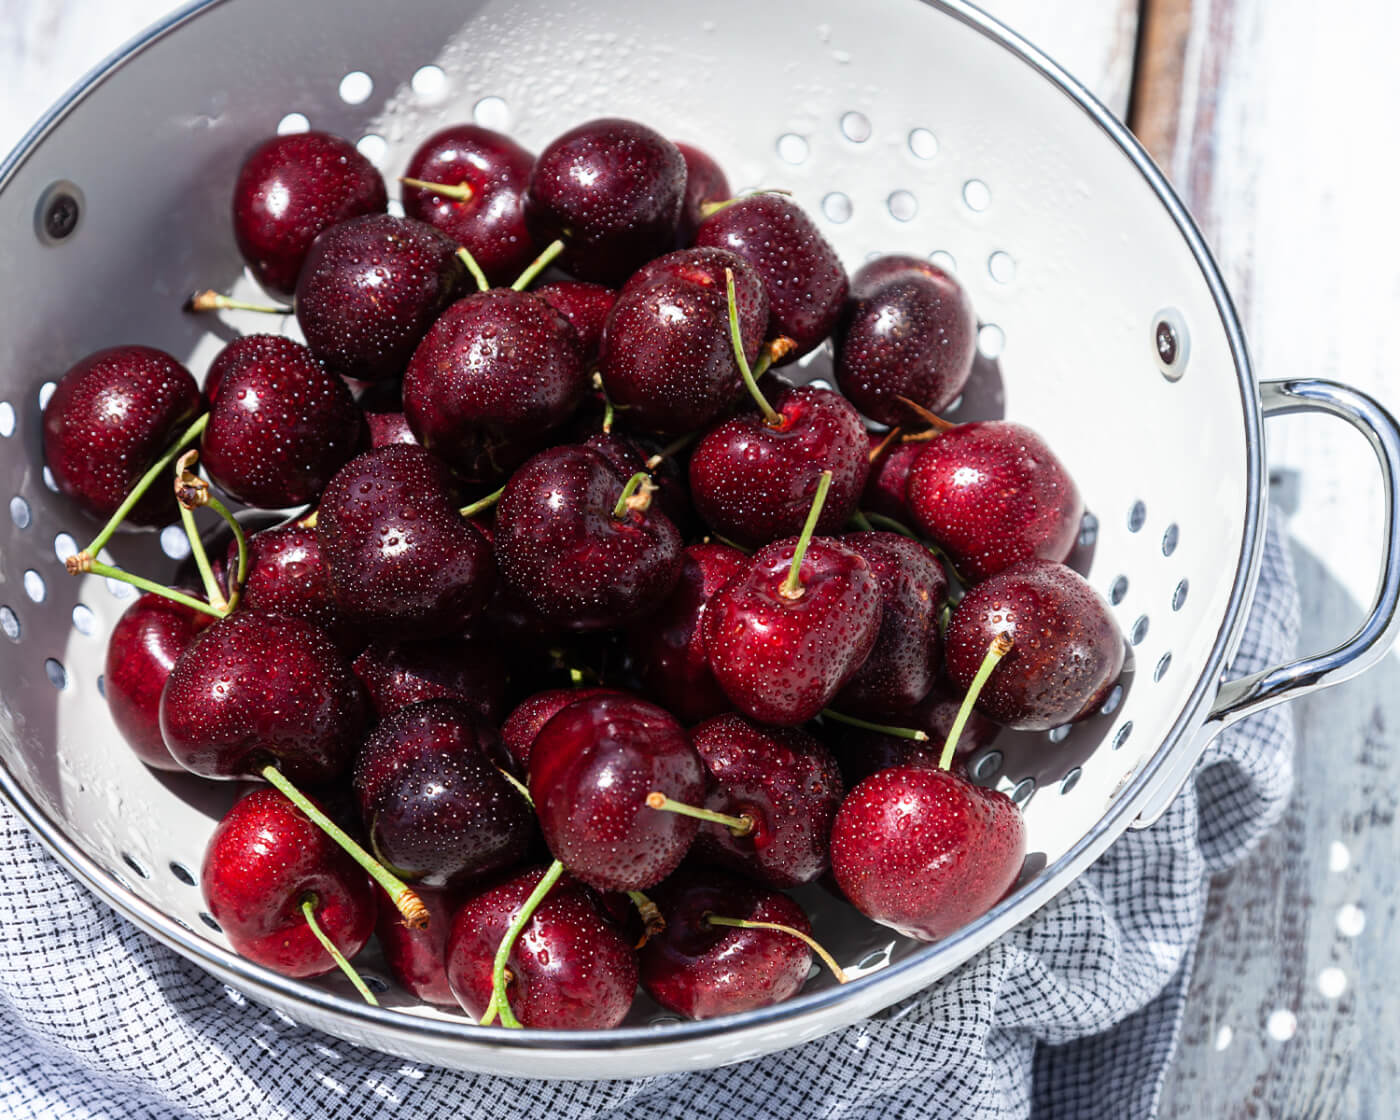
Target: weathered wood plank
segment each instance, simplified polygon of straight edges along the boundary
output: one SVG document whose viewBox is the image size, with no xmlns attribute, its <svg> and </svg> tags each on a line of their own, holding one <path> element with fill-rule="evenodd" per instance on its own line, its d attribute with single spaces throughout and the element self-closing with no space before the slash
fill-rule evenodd
<svg viewBox="0 0 1400 1120">
<path fill-rule="evenodd" d="M 1144 25 L 1145 65 L 1135 101 L 1137 122 L 1211 240 L 1246 322 L 1260 376 L 1319 375 L 1350 382 L 1394 403 L 1400 395 L 1389 332 L 1400 287 L 1400 261 L 1381 247 L 1400 244 L 1400 216 L 1391 202 L 1393 106 L 1400 102 L 1400 78 L 1390 53 L 1400 22 L 1393 4 L 1372 0 L 1324 10 L 1302 0 L 1151 0 Z M 1400 661 L 1393 656 L 1367 677 L 1298 704 L 1297 791 L 1283 824 L 1245 864 L 1215 884 L 1188 1007 L 1181 1050 L 1162 1103 L 1165 1118 L 1389 1116 L 1400 1075 L 1400 998 L 1395 991 L 1395 880 L 1397 763 L 1392 730 L 1400 718 Z M 1342 425 L 1315 418 L 1293 418 L 1268 425 L 1270 468 L 1285 479 L 1304 611 L 1303 649 L 1326 649 L 1358 621 L 1375 585 L 1382 489 L 1366 445 Z"/>
</svg>

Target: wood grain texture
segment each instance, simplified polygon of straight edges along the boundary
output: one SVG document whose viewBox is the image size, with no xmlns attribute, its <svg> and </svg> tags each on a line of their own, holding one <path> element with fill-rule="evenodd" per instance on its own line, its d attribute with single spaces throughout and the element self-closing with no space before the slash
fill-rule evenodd
<svg viewBox="0 0 1400 1120">
<path fill-rule="evenodd" d="M 1390 330 L 1400 306 L 1400 261 L 1388 247 L 1400 244 L 1400 214 L 1390 197 L 1395 169 L 1393 107 L 1400 102 L 1400 74 L 1391 57 L 1400 17 L 1390 2 L 1366 0 L 1325 9 L 1302 0 L 1194 0 L 1181 62 L 1179 90 L 1165 89 L 1157 106 L 1143 101 L 1156 87 L 1139 85 L 1138 118 L 1211 242 L 1242 312 L 1259 376 L 1322 375 L 1352 384 L 1394 404 L 1400 392 Z M 1393 1091 L 1400 1082 L 1400 996 L 1396 992 L 1396 763 L 1394 730 L 1400 722 L 1400 661 L 1393 655 L 1365 677 L 1296 704 L 1299 733 L 1296 793 L 1283 823 L 1243 865 L 1214 884 L 1178 1058 L 1163 1099 L 1163 1117 L 1363 1117 L 1396 1115 Z M 1358 622 L 1375 586 L 1383 492 L 1370 452 L 1355 433 L 1331 420 L 1292 416 L 1268 424 L 1270 472 L 1284 481 L 1304 612 L 1302 649 L 1315 652 L 1336 643 Z"/>
</svg>

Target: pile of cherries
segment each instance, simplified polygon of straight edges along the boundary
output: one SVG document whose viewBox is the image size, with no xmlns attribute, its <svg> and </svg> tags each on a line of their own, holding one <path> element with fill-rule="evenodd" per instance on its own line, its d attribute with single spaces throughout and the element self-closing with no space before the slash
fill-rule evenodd
<svg viewBox="0 0 1400 1120">
<path fill-rule="evenodd" d="M 571 129 L 534 156 L 506 136 L 467 124 L 436 133 L 414 155 L 401 182 L 405 217 L 390 216 L 382 177 L 349 143 L 319 132 L 270 138 L 246 160 L 233 193 L 233 234 L 252 274 L 269 293 L 288 297 L 305 344 L 274 333 L 236 337 L 214 360 L 202 385 L 169 354 L 133 344 L 94 353 L 64 374 L 44 411 L 44 451 L 56 485 L 106 525 L 68 566 L 142 587 L 110 637 L 105 690 L 117 728 L 148 766 L 256 784 L 214 830 L 200 878 L 209 909 L 240 954 L 294 978 L 342 968 L 373 1003 L 350 962 L 375 932 L 399 981 L 416 996 L 507 1027 L 604 1028 L 623 1021 L 639 984 L 661 1006 L 698 1019 L 769 1005 L 800 990 L 820 949 L 790 888 L 818 881 L 870 918 L 917 939 L 938 940 L 988 910 L 1017 882 L 1026 850 L 1021 810 L 1006 795 L 970 782 L 960 759 L 1002 728 L 1051 729 L 1094 713 L 1123 668 L 1124 641 L 1104 603 L 1064 562 L 1078 534 L 1083 502 L 1065 468 L 1035 432 L 1013 422 L 948 423 L 938 417 L 963 391 L 973 365 L 977 318 L 956 280 L 920 258 L 880 257 L 850 276 L 811 218 L 781 191 L 735 196 L 711 158 L 635 122 L 606 118 Z M 193 555 L 171 588 L 117 568 L 104 550 L 119 526 L 160 526 L 180 517 Z M 829 344 L 839 391 L 786 381 L 778 370 Z M 205 291 L 190 310 L 250 306 Z M 193 519 L 204 505 L 221 520 L 205 541 Z"/>
</svg>

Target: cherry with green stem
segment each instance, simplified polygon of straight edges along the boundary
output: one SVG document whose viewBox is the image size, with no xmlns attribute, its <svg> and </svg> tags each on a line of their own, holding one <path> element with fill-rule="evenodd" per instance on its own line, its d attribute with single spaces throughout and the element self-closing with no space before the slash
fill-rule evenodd
<svg viewBox="0 0 1400 1120">
<path fill-rule="evenodd" d="M 996 636 L 989 647 L 968 689 L 967 693 L 950 730 L 939 760 L 939 767 L 945 771 L 951 768 L 958 741 L 975 705 L 976 701 L 987 681 L 1001 660 L 1013 648 L 1013 637 L 1004 631 Z"/>
<path fill-rule="evenodd" d="M 287 305 L 276 305 L 255 303 L 237 299 L 212 290 L 199 290 L 189 296 L 182 308 L 187 312 L 198 313 L 227 310 L 238 310 L 285 316 L 294 314 L 294 308 Z"/>
<path fill-rule="evenodd" d="M 523 291 L 555 260 L 565 248 L 565 243 L 559 239 L 555 239 L 527 266 L 510 286 L 513 291 Z"/>
<path fill-rule="evenodd" d="M 801 566 L 816 530 L 832 480 L 832 472 L 828 470 L 822 473 L 814 499 L 805 524 L 794 549 L 787 577 L 780 589 L 780 593 L 785 599 L 794 600 L 801 598 L 805 593 L 801 577 Z"/>
<path fill-rule="evenodd" d="M 492 286 L 479 264 L 469 250 L 464 246 L 458 248 L 457 255 L 462 261 L 477 286 L 478 291 L 488 291 Z"/>
<path fill-rule="evenodd" d="M 564 871 L 564 864 L 556 859 L 551 864 L 508 928 L 493 961 L 493 986 L 491 1002 L 480 1020 L 480 1025 L 491 1025 L 498 1014 L 503 1028 L 521 1029 L 522 1025 L 511 1010 L 506 990 L 506 966 L 515 943 L 522 931 L 546 896 L 559 880 Z"/>
<path fill-rule="evenodd" d="M 379 1002 L 355 969 L 322 929 L 315 916 L 315 908 L 318 904 L 318 899 L 312 894 L 302 899 L 301 907 L 305 920 L 313 935 L 366 1002 L 372 1006 L 379 1006 Z"/>
<path fill-rule="evenodd" d="M 479 499 L 462 507 L 458 512 L 464 517 L 470 519 L 495 506 L 504 492 L 506 487 L 502 487 Z"/>
<path fill-rule="evenodd" d="M 734 836 L 741 837 L 749 835 L 755 828 L 754 818 L 746 814 L 738 816 L 722 813 L 676 801 L 659 791 L 653 791 L 647 795 L 645 802 L 648 807 L 660 811 L 665 811 L 725 826 Z"/>
<path fill-rule="evenodd" d="M 787 934 L 800 940 L 816 953 L 832 973 L 839 984 L 849 983 L 850 977 L 834 958 L 815 938 L 794 927 L 778 923 L 726 917 L 709 912 L 702 914 L 702 920 L 706 925 L 742 929 L 765 930 Z"/>
<path fill-rule="evenodd" d="M 886 725 L 843 714 L 828 708 L 820 713 L 823 718 L 864 730 L 876 732 L 898 738 L 919 742 L 928 741 L 929 737 L 926 732 L 916 729 Z"/>
</svg>

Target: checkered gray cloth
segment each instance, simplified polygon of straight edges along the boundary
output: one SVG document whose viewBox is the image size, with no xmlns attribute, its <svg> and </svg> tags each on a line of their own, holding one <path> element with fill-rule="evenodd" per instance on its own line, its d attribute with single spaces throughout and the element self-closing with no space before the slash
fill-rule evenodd
<svg viewBox="0 0 1400 1120">
<path fill-rule="evenodd" d="M 870 1021 L 758 1061 L 710 1072 L 601 1083 L 506 1082 L 417 1065 L 341 1043 L 252 1005 L 97 903 L 61 871 L 5 807 L 0 809 L 0 1046 L 0 1116 L 147 1119 L 193 1116 L 218 1118 L 431 1117 L 468 1111 L 473 1117 L 635 1117 L 740 1115 L 746 1117 L 1151 1117 L 1176 1040 L 1210 874 L 1238 860 L 1283 811 L 1291 783 L 1292 727 L 1286 711 L 1277 709 L 1238 726 L 1213 744 L 1201 770 L 1155 828 L 1126 834 L 1094 866 L 1039 913 L 939 984 Z M 1256 602 L 1235 669 L 1242 673 L 1281 661 L 1291 652 L 1298 628 L 1297 600 L 1289 557 L 1276 525 L 1271 527 Z"/>
</svg>

